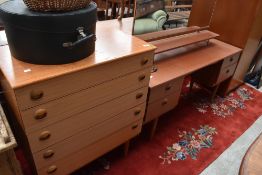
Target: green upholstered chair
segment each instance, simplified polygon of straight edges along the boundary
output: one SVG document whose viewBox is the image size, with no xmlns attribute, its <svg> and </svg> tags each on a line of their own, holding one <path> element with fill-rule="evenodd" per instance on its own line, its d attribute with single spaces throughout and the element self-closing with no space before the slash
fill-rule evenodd
<svg viewBox="0 0 262 175">
<path fill-rule="evenodd" d="M 137 35 L 152 32 L 163 30 L 163 26 L 167 19 L 167 14 L 165 11 L 161 10 L 158 10 L 144 17 L 139 18 L 135 20 L 134 29 L 134 35 Z"/>
</svg>

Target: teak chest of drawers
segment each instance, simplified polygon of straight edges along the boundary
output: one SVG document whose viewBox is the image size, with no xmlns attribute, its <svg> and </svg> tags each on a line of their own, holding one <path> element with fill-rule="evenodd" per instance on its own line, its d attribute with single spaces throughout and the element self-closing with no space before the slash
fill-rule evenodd
<svg viewBox="0 0 262 175">
<path fill-rule="evenodd" d="M 83 60 L 71 64 L 47 66 L 41 65 L 34 65 L 21 62 L 11 57 L 7 46 L 0 47 L 1 77 L 1 84 L 5 91 L 6 96 L 16 115 L 16 121 L 22 133 L 22 142 L 26 142 L 30 152 L 34 165 L 37 174 L 42 175 L 50 174 L 61 175 L 68 174 L 83 166 L 119 145 L 123 144 L 136 135 L 141 131 L 146 104 L 150 75 L 154 54 L 155 47 L 147 44 L 147 43 L 134 37 L 119 32 L 126 45 L 120 45 L 118 38 L 106 38 L 103 33 L 113 36 L 116 30 L 107 28 L 103 31 L 102 27 L 106 27 L 102 23 L 98 23 L 96 50 L 94 54 Z M 115 44 L 118 48 L 111 48 Z M 107 46 L 111 50 L 106 50 Z"/>
</svg>

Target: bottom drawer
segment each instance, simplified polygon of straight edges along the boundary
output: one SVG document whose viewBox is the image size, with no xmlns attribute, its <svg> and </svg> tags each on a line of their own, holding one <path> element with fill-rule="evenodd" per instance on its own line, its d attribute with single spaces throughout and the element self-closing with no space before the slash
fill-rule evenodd
<svg viewBox="0 0 262 175">
<path fill-rule="evenodd" d="M 232 77 L 234 73 L 237 66 L 237 63 L 236 63 L 232 65 L 224 68 L 222 69 L 221 70 L 219 74 L 219 76 L 217 80 L 217 83 L 220 83 L 225 80 L 231 77 L 231 75 Z"/>
<path fill-rule="evenodd" d="M 173 109 L 178 103 L 179 98 L 180 94 L 180 91 L 178 91 L 163 98 L 159 100 L 152 103 L 148 104 L 146 116 L 144 122 L 145 123 L 146 123 L 152 120 L 169 111 Z"/>
<path fill-rule="evenodd" d="M 55 175 L 63 175 L 68 174 L 80 168 L 85 165 L 104 154 L 110 151 L 119 145 L 125 142 L 134 137 L 138 134 L 140 133 L 142 125 L 142 120 L 140 120 L 126 127 L 121 129 L 109 136 L 78 151 L 72 154 L 57 161 L 47 165 L 46 167 L 39 170 L 38 169 L 38 174 L 41 175 L 46 175 L 50 174 Z"/>
<path fill-rule="evenodd" d="M 38 152 L 33 155 L 35 162 L 36 168 L 39 169 L 48 165 L 49 164 L 54 162 L 82 149 L 108 136 L 122 128 L 127 126 L 143 118 L 145 109 L 145 103 L 140 105 L 121 113 L 114 117 L 89 129 L 83 131 L 69 138 L 51 146 Z M 137 113 L 137 108 L 139 108 L 141 112 Z"/>
</svg>

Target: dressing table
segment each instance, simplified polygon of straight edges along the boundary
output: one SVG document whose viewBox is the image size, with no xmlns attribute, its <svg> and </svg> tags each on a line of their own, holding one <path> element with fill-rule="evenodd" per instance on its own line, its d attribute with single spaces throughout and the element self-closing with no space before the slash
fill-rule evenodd
<svg viewBox="0 0 262 175">
<path fill-rule="evenodd" d="M 53 174 L 57 175 L 68 174 L 85 165 L 125 142 L 125 151 L 127 152 L 130 139 L 140 133 L 142 125 L 152 121 L 151 137 L 153 136 L 159 117 L 175 107 L 178 102 L 184 77 L 190 74 L 213 65 L 219 64 L 218 75 L 215 82 L 221 82 L 233 75 L 234 69 L 224 72 L 224 68 L 229 68 L 232 64 L 227 63 L 233 58 L 236 65 L 241 49 L 215 39 L 213 35 L 206 41 L 185 45 L 176 49 L 169 49 L 155 55 L 156 49 L 155 45 L 160 47 L 161 43 L 151 39 L 149 43 L 132 35 L 133 18 L 125 18 L 120 21 L 116 20 L 97 22 L 97 32 L 96 50 L 94 54 L 87 58 L 71 64 L 48 66 L 28 64 L 12 58 L 7 45 L 0 47 L 1 84 L 5 90 L 6 97 L 15 114 L 14 123 L 18 129 L 17 136 L 28 149 L 28 154 L 36 171 L 40 175 Z M 159 70 L 151 74 L 153 59 Z M 185 33 L 191 29 L 185 29 Z"/>
</svg>

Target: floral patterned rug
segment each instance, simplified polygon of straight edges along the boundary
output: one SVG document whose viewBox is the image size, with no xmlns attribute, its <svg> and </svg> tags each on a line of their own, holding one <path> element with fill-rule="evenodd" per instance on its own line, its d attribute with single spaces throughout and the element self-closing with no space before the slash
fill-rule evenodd
<svg viewBox="0 0 262 175">
<path fill-rule="evenodd" d="M 155 137 L 151 140 L 148 139 L 148 131 L 146 127 L 140 136 L 134 139 L 131 143 L 130 151 L 127 157 L 123 157 L 120 147 L 105 156 L 110 161 L 110 170 L 104 170 L 101 168 L 93 169 L 93 174 L 116 175 L 183 175 L 195 175 L 200 173 L 239 137 L 242 133 L 246 131 L 262 113 L 262 94 L 251 87 L 244 85 L 224 98 L 218 97 L 212 102 L 209 101 L 210 94 L 195 85 L 193 93 L 188 94 L 188 85 L 187 82 L 183 89 L 181 99 L 177 108 L 162 117 L 159 122 Z"/>
</svg>

